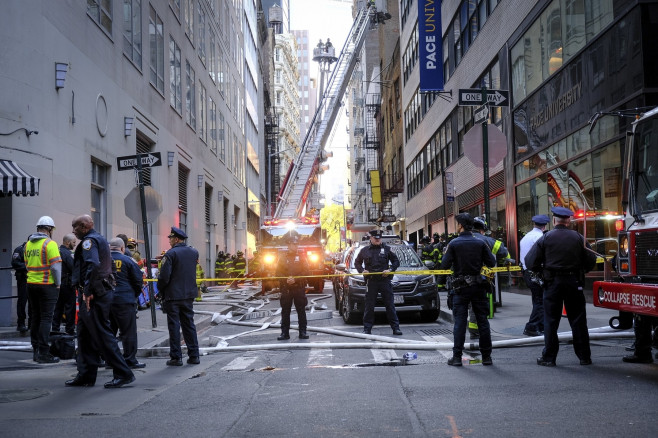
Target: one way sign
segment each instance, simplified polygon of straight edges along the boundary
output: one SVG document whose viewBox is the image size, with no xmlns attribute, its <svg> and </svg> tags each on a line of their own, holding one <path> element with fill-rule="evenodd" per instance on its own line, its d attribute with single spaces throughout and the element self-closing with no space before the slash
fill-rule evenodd
<svg viewBox="0 0 658 438">
<path fill-rule="evenodd" d="M 162 165 L 161 156 L 160 152 L 152 152 L 154 153 L 142 154 L 138 154 L 141 158 L 141 163 L 142 167 L 154 167 Z M 138 155 L 127 156 L 117 157 L 117 168 L 119 171 L 133 169 L 137 167 L 137 159 Z"/>
<path fill-rule="evenodd" d="M 478 89 L 459 89 L 459 106 L 478 106 L 482 104 L 482 90 Z M 490 106 L 509 106 L 509 90 L 487 90 L 487 101 Z"/>
</svg>

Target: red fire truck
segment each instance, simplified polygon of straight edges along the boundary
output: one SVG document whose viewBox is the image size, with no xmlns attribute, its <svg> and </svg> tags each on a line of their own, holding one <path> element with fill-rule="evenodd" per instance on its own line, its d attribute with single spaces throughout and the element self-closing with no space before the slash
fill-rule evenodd
<svg viewBox="0 0 658 438">
<path fill-rule="evenodd" d="M 658 316 L 658 107 L 639 116 L 633 124 L 632 131 L 628 133 L 623 167 L 622 204 L 625 211 L 624 216 L 616 222 L 618 250 L 615 258 L 617 277 L 613 280 L 611 275 L 606 275 L 605 281 L 595 281 L 593 288 L 593 301 L 595 306 L 620 310 L 619 325 L 614 322 L 615 318 L 610 319 L 611 326 L 618 328 L 629 328 L 630 318 L 625 316 L 624 312 Z M 626 319 L 626 324 L 621 323 Z"/>
</svg>

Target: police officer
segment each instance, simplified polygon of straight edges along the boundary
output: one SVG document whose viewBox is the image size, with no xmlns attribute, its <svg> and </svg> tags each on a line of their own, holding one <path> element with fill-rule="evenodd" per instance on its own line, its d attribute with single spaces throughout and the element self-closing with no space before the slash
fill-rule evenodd
<svg viewBox="0 0 658 438">
<path fill-rule="evenodd" d="M 163 300 L 163 307 L 167 315 L 167 321 L 170 340 L 170 359 L 165 363 L 169 366 L 183 366 L 180 336 L 181 328 L 187 348 L 188 357 L 187 364 L 200 364 L 199 347 L 194 319 L 193 302 L 197 295 L 196 274 L 196 265 L 199 258 L 198 251 L 184 242 L 188 237 L 184 231 L 176 227 L 171 227 L 171 232 L 168 237 L 171 248 L 163 256 L 157 284 Z"/>
<path fill-rule="evenodd" d="M 569 229 L 573 212 L 565 207 L 552 207 L 554 229 L 540 237 L 525 257 L 524 263 L 528 269 L 537 272 L 543 269 L 545 288 L 543 297 L 544 311 L 544 335 L 545 345 L 541 357 L 537 358 L 537 365 L 552 367 L 556 365 L 556 358 L 559 348 L 558 331 L 563 305 L 566 310 L 568 320 L 572 330 L 574 351 L 580 360 L 580 365 L 588 365 L 592 363 L 588 332 L 585 299 L 583 292 L 584 274 L 592 269 L 596 263 L 596 256 L 582 235 L 576 231 Z"/>
<path fill-rule="evenodd" d="M 632 355 L 627 355 L 622 358 L 623 362 L 647 364 L 653 363 L 652 350 L 652 329 L 654 325 L 658 324 L 658 318 L 647 315 L 634 314 L 634 330 L 635 336 L 634 351 Z M 654 333 L 653 338 L 656 339 L 658 328 Z M 658 358 L 658 353 L 655 357 Z"/>
<path fill-rule="evenodd" d="M 27 242 L 23 242 L 22 244 L 15 248 L 12 254 L 12 259 L 11 263 L 12 267 L 15 271 L 15 276 L 17 284 L 17 331 L 21 332 L 21 336 L 30 329 L 30 323 L 29 319 L 26 327 L 25 320 L 30 317 L 30 307 L 28 299 L 27 284 L 27 271 L 24 256 L 24 250 Z M 27 315 L 25 309 L 27 303 L 28 308 Z"/>
<path fill-rule="evenodd" d="M 110 314 L 110 320 L 113 333 L 120 332 L 123 349 L 123 356 L 128 366 L 133 369 L 145 368 L 145 364 L 139 362 L 136 358 L 137 349 L 136 298 L 142 293 L 142 272 L 134 259 L 125 254 L 125 244 L 119 236 L 109 241 L 112 260 L 115 266 L 116 282 Z"/>
<path fill-rule="evenodd" d="M 65 382 L 65 386 L 91 386 L 95 384 L 101 353 L 107 364 L 113 369 L 113 380 L 105 383 L 105 388 L 118 388 L 133 382 L 135 378 L 119 349 L 117 340 L 110 327 L 109 316 L 113 300 L 113 290 L 114 286 L 113 265 L 109 245 L 105 238 L 94 229 L 94 223 L 91 216 L 84 214 L 76 217 L 72 222 L 73 233 L 81 242 L 76 248 L 74 255 L 74 269 L 71 282 L 79 291 L 79 315 L 77 335 L 78 343 L 77 368 L 78 372 L 76 377 Z"/>
<path fill-rule="evenodd" d="M 75 247 L 76 243 L 76 239 L 74 234 L 70 233 L 65 235 L 59 248 L 62 261 L 62 278 L 59 295 L 57 301 L 54 311 L 52 323 L 52 331 L 59 332 L 63 313 L 65 317 L 65 332 L 70 335 L 75 335 L 75 311 L 76 292 L 72 285 L 71 279 L 73 270 L 73 255 L 72 251 Z"/>
<path fill-rule="evenodd" d="M 37 232 L 31 235 L 25 245 L 24 256 L 27 272 L 27 287 L 31 316 L 31 341 L 33 349 L 33 359 L 39 363 L 54 363 L 59 362 L 59 358 L 52 356 L 49 352 L 49 340 L 53 313 L 60 287 L 61 279 L 61 258 L 57 243 L 51 239 L 55 225 L 53 219 L 48 216 L 43 216 L 38 221 L 36 225 Z"/>
<path fill-rule="evenodd" d="M 298 253 L 298 242 L 296 237 L 290 237 L 288 241 L 288 250 L 284 257 L 281 256 L 277 264 L 275 277 L 284 277 L 279 279 L 279 287 L 281 295 L 280 301 L 282 309 L 281 330 L 281 334 L 276 340 L 285 340 L 290 339 L 289 331 L 290 325 L 290 316 L 293 302 L 298 316 L 299 336 L 300 339 L 309 339 L 306 331 L 307 327 L 307 320 L 305 312 L 305 307 L 307 303 L 305 292 L 305 279 L 296 277 L 307 275 L 309 271 L 307 260 Z"/>
<path fill-rule="evenodd" d="M 493 365 L 491 356 L 492 348 L 490 328 L 487 318 L 489 305 L 487 295 L 489 288 L 487 281 L 480 273 L 483 266 L 491 267 L 495 266 L 496 261 L 490 249 L 485 242 L 473 236 L 471 232 L 473 228 L 473 218 L 467 213 L 462 213 L 456 216 L 458 237 L 452 240 L 448 245 L 444 254 L 441 269 L 453 269 L 453 285 L 455 289 L 452 308 L 454 323 L 454 334 L 453 357 L 448 360 L 448 365 L 455 366 L 462 366 L 462 353 L 464 344 L 469 303 L 471 304 L 478 324 L 480 335 L 479 349 L 482 355 L 482 365 Z"/>
<path fill-rule="evenodd" d="M 388 245 L 381 243 L 382 231 L 375 229 L 370 232 L 370 245 L 364 247 L 359 253 L 355 261 L 355 267 L 359 273 L 370 274 L 364 276 L 366 283 L 366 293 L 363 320 L 364 329 L 363 333 L 370 334 L 374 321 L 374 309 L 378 293 L 380 293 L 386 309 L 387 318 L 394 335 L 402 335 L 394 303 L 394 296 L 391 283 L 392 273 L 396 271 L 400 264 L 399 259 Z"/>
<path fill-rule="evenodd" d="M 543 287 L 535 281 L 535 276 L 532 271 L 526 268 L 525 258 L 533 245 L 543 234 L 547 225 L 550 220 L 547 215 L 536 215 L 531 218 L 534 226 L 520 241 L 520 247 L 519 260 L 523 268 L 523 276 L 526 286 L 531 290 L 532 310 L 529 319 L 525 326 L 523 333 L 528 336 L 543 336 L 544 328 Z"/>
</svg>

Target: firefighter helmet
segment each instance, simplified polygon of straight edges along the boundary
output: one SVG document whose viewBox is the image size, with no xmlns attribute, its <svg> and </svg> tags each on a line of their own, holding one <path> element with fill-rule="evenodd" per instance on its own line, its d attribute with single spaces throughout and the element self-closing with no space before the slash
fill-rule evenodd
<svg viewBox="0 0 658 438">
<path fill-rule="evenodd" d="M 55 230 L 55 224 L 53 220 L 50 216 L 41 216 L 37 222 L 36 226 L 37 228 L 42 227 L 50 227 Z"/>
<path fill-rule="evenodd" d="M 241 251 L 237 251 L 236 255 L 239 256 L 237 257 L 243 256 L 243 252 Z"/>
<path fill-rule="evenodd" d="M 433 232 L 433 238 L 435 239 L 439 239 L 440 237 L 439 233 L 435 232 L 434 234 Z"/>
<path fill-rule="evenodd" d="M 421 238 L 421 242 L 425 243 L 429 243 L 430 241 L 430 237 L 428 236 L 424 236 Z"/>
<path fill-rule="evenodd" d="M 474 228 L 479 229 L 485 230 L 487 229 L 487 225 L 485 220 L 484 217 L 480 216 L 473 218 L 474 226 Z"/>
</svg>

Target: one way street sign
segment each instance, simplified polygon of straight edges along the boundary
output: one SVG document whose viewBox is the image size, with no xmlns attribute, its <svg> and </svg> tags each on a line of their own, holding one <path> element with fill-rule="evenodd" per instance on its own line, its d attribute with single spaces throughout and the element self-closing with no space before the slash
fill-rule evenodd
<svg viewBox="0 0 658 438">
<path fill-rule="evenodd" d="M 142 167 L 154 167 L 162 165 L 161 156 L 160 152 L 155 152 L 151 153 L 145 154 L 140 154 Z M 129 156 L 117 157 L 117 168 L 119 171 L 132 169 L 137 168 L 137 159 L 138 155 L 133 155 Z"/>
<path fill-rule="evenodd" d="M 459 89 L 459 106 L 478 106 L 482 104 L 482 91 L 479 89 Z M 509 106 L 509 90 L 487 90 L 487 101 L 490 106 Z"/>
</svg>

